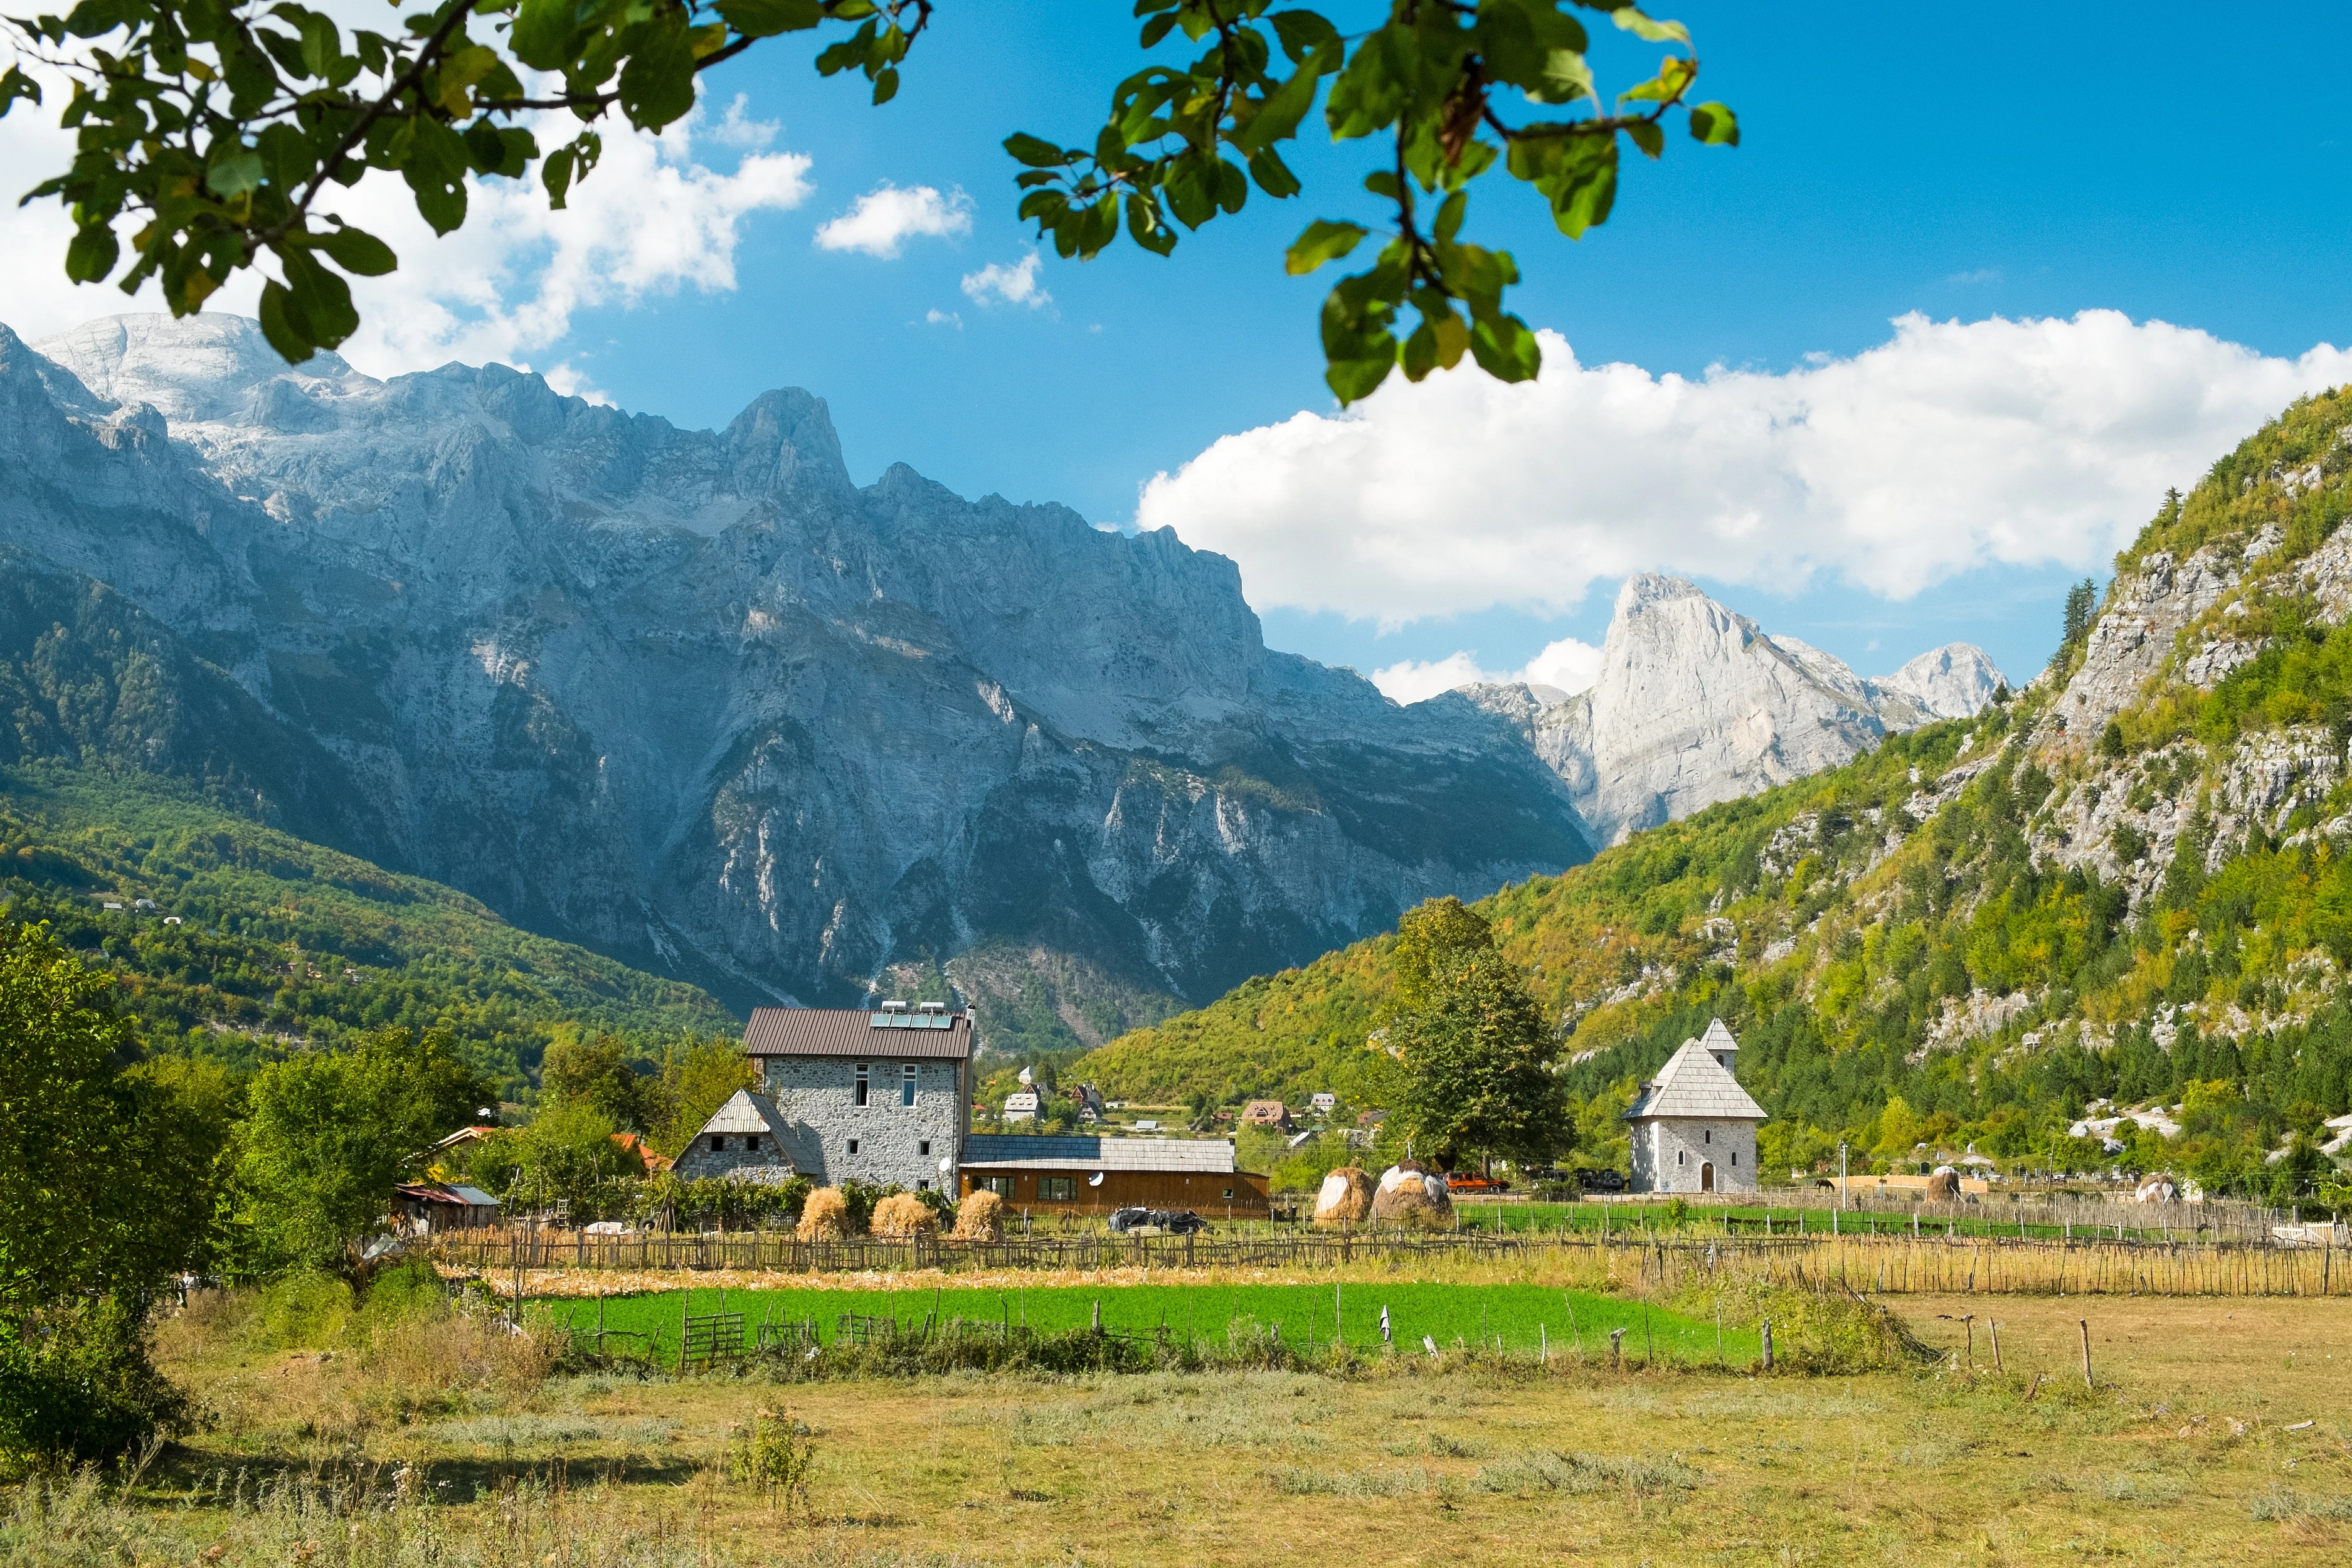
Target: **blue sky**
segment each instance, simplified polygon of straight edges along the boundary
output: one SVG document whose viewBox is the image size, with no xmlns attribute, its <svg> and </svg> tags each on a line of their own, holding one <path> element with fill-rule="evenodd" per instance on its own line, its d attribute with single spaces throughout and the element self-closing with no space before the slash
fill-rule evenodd
<svg viewBox="0 0 2352 1568">
<path fill-rule="evenodd" d="M 1745 143 L 1732 152 L 1673 142 L 1662 164 L 1632 163 L 1611 223 L 1575 244 L 1556 234 L 1533 195 L 1501 179 L 1473 206 L 1474 235 L 1519 256 L 1518 313 L 1571 344 L 1576 361 L 1699 378 L 1713 365 L 1776 378 L 1886 346 L 1906 312 L 1964 323 L 2108 310 L 2177 324 L 2281 359 L 2352 337 L 2345 121 L 2352 14 L 2340 7 L 1812 5 L 1694 3 L 1654 7 L 1690 24 L 1706 89 L 1739 110 Z M 1333 406 L 1321 381 L 1314 318 L 1327 279 L 1286 279 L 1279 250 L 1309 217 L 1377 215 L 1353 188 L 1369 150 L 1306 143 L 1307 196 L 1251 205 L 1158 260 L 1124 247 L 1086 266 L 1045 259 L 1043 308 L 971 299 L 961 280 L 1031 251 L 998 140 L 1013 129 L 1084 142 L 1135 54 L 1128 6 L 1087 0 L 989 6 L 948 0 L 915 53 L 895 103 L 868 109 L 859 82 L 815 79 L 807 47 L 779 40 L 712 74 L 708 102 L 779 125 L 770 145 L 808 158 L 798 205 L 745 213 L 731 230 L 733 285 L 590 293 L 530 361 L 563 367 L 623 405 L 695 426 L 722 424 L 763 388 L 803 384 L 829 400 L 853 474 L 863 483 L 900 460 L 961 492 L 1066 502 L 1097 522 L 1132 525 L 1140 486 L 1228 436 Z M 1962 551 L 1924 571 L 1853 564 L 1833 531 L 1785 559 L 1722 567 L 1695 545 L 1653 563 L 1694 574 L 1733 605 L 1876 672 L 1942 640 L 1979 640 L 2018 677 L 2048 656 L 2063 591 L 2154 508 L 2168 473 L 2185 483 L 2257 419 L 2275 376 L 2109 467 L 2128 477 L 2074 507 L 2049 548 Z M 1282 589 L 1242 523 L 1182 531 L 1239 555 L 1272 644 L 1365 669 L 1469 650 L 1486 669 L 1512 669 L 1559 637 L 1598 641 L 1622 570 L 1641 562 L 1643 520 L 1626 512 L 1616 545 L 1527 591 L 1458 592 L 1425 614 L 1388 596 Z M 884 182 L 969 197 L 969 232 L 907 240 L 894 259 L 817 247 L 815 231 Z M 1595 62 L 1605 88 L 1647 74 L 1657 49 L 1602 31 Z M 2128 354 L 2070 373 L 2127 382 L 2146 374 Z M 465 253 L 409 250 L 410 272 L 463 268 Z M 722 173 L 739 154 L 706 134 L 695 153 Z M 1431 513 L 1432 550 L 1447 548 L 1442 502 Z M 1447 493 L 1438 449 L 1429 493 Z M 1801 533 L 1802 500 L 1778 523 Z"/>
</svg>

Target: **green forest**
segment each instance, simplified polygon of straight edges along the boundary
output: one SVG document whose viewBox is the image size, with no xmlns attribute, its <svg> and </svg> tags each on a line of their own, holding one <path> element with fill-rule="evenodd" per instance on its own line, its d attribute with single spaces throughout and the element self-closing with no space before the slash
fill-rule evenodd
<svg viewBox="0 0 2352 1568">
<path fill-rule="evenodd" d="M 35 762 L 0 770 L 0 921 L 46 923 L 64 945 L 116 977 L 120 1002 L 151 1050 L 193 1051 L 248 1068 L 297 1045 L 334 1046 L 385 1026 L 446 1031 L 460 1054 L 509 1098 L 524 1095 L 549 1041 L 581 1030 L 617 1034 L 648 1057 L 681 1037 L 736 1033 L 738 1021 L 705 992 L 509 926 L 476 900 L 438 884 L 394 873 L 231 815 L 189 788 L 148 773 Z"/>
<path fill-rule="evenodd" d="M 2217 1191 L 2309 1194 L 2334 1180 L 2320 1123 L 2352 1110 L 2352 1012 L 2338 977 L 2352 962 L 2352 858 L 2320 827 L 2352 809 L 2341 760 L 2352 731 L 2352 637 L 2295 570 L 2344 519 L 2352 391 L 2303 400 L 2222 460 L 2189 496 L 2169 496 L 2117 568 L 2140 571 L 2157 552 L 2209 549 L 2228 566 L 2265 530 L 2271 547 L 2181 639 L 2184 647 L 2223 635 L 2255 643 L 2257 654 L 2209 689 L 2188 683 L 2177 653 L 2100 734 L 2066 735 L 2054 701 L 2086 656 L 2092 619 L 2077 613 L 2045 677 L 1977 717 L 1894 736 L 1848 765 L 1649 831 L 1569 872 L 1506 888 L 1475 906 L 1558 1025 L 1582 1165 L 1623 1163 L 1618 1111 L 1674 1049 L 1719 1015 L 1741 1038 L 1740 1078 L 1772 1115 L 1762 1132 L 1767 1169 L 1825 1169 L 1843 1140 L 1863 1167 L 1895 1168 L 1961 1152 L 2058 1169 L 2173 1169 Z M 1114 1096 L 1167 1100 L 1359 1092 L 1392 1002 L 1391 935 L 1241 986 L 1219 1002 L 1111 1042 L 1071 1068 Z M 2186 817 L 2151 898 L 2063 858 L 2060 808 L 2093 803 L 2116 791 L 2136 813 L 2169 800 Z M 2292 741 L 2324 759 L 2285 820 L 2266 824 L 2232 807 L 2250 746 Z M 2066 1133 L 2100 1100 L 2174 1110 L 2175 1138 L 2124 1121 L 2112 1134 L 2121 1152 Z M 2147 866 L 2156 851 L 2137 827 L 2119 822 L 2105 845 L 2120 867 Z"/>
</svg>

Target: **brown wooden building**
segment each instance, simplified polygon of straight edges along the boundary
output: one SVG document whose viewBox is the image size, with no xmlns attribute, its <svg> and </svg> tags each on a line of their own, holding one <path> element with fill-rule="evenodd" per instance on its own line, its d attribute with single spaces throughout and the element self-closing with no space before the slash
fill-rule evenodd
<svg viewBox="0 0 2352 1568">
<path fill-rule="evenodd" d="M 1013 1210 L 1040 1215 L 1100 1215 L 1125 1207 L 1192 1210 L 1206 1218 L 1263 1218 L 1270 1213 L 1267 1176 L 1235 1170 L 1234 1143 L 1224 1139 L 1164 1139 L 1077 1136 L 972 1135 L 965 1141 L 960 1177 L 961 1196 L 981 1190 L 995 1191 Z"/>
</svg>

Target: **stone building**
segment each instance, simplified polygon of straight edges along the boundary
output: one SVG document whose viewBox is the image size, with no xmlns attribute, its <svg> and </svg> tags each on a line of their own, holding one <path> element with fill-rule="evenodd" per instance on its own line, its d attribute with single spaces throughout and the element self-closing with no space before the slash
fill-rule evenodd
<svg viewBox="0 0 2352 1568">
<path fill-rule="evenodd" d="M 744 1051 L 760 1074 L 760 1091 L 740 1093 L 708 1123 L 676 1169 L 682 1177 L 730 1174 L 758 1180 L 798 1173 L 823 1186 L 849 1181 L 951 1191 L 970 1123 L 971 1017 L 929 1003 L 911 1011 L 901 1002 L 887 1001 L 875 1009 L 755 1008 L 743 1036 Z"/>
<path fill-rule="evenodd" d="M 1700 1038 L 1685 1042 L 1646 1086 L 1623 1116 L 1631 1125 L 1632 1190 L 1665 1193 L 1752 1192 L 1759 1187 L 1755 1131 L 1768 1114 L 1737 1082 L 1734 1068 L 1738 1042 L 1719 1019 L 1715 1019 Z"/>
</svg>

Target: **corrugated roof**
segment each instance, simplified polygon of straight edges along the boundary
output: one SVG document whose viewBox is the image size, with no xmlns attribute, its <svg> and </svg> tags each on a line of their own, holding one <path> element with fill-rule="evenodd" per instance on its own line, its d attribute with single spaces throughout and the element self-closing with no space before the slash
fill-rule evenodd
<svg viewBox="0 0 2352 1568">
<path fill-rule="evenodd" d="M 1076 1136 L 972 1135 L 965 1140 L 960 1164 L 964 1168 L 1034 1168 L 1170 1172 L 1223 1174 L 1235 1173 L 1234 1145 L 1225 1140 L 1127 1139 Z"/>
<path fill-rule="evenodd" d="M 1623 1116 L 1629 1121 L 1664 1117 L 1723 1120 L 1769 1120 L 1768 1113 L 1740 1087 L 1733 1074 L 1716 1061 L 1705 1040 L 1690 1040 L 1676 1051 Z"/>
<path fill-rule="evenodd" d="M 971 1023 L 968 1013 L 945 1014 L 942 1026 L 919 1026 L 907 1021 L 924 1016 L 852 1009 L 754 1007 L 743 1035 L 743 1048 L 748 1056 L 807 1056 L 878 1059 L 968 1059 L 972 1052 Z"/>
</svg>

